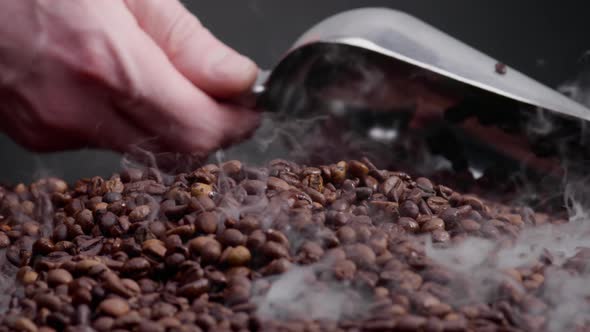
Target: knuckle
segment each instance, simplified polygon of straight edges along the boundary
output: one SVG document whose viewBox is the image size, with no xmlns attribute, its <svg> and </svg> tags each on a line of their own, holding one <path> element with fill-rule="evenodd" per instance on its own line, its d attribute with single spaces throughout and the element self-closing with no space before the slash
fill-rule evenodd
<svg viewBox="0 0 590 332">
<path fill-rule="evenodd" d="M 187 12 L 184 8 L 180 8 L 174 19 L 172 20 L 165 36 L 165 44 L 167 45 L 172 59 L 184 48 L 184 45 L 197 35 L 204 32 L 206 30 L 196 18 Z"/>
<path fill-rule="evenodd" d="M 71 37 L 67 42 L 55 43 L 50 44 L 46 51 L 48 58 L 53 60 L 53 62 L 62 67 L 74 80 L 89 81 L 117 90 L 122 90 L 130 86 L 130 78 L 128 73 L 120 50 L 117 46 L 114 37 L 110 36 L 108 32 L 103 29 L 88 29 Z"/>
</svg>

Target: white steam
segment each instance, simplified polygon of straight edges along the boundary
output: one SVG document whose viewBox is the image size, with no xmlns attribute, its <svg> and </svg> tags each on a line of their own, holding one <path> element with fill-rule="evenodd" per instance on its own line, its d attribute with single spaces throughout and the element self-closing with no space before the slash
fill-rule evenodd
<svg viewBox="0 0 590 332">
<path fill-rule="evenodd" d="M 501 239 L 497 242 L 475 237 L 468 238 L 454 246 L 449 248 L 438 248 L 428 241 L 426 245 L 426 254 L 440 265 L 458 273 L 461 277 L 451 282 L 450 288 L 457 291 L 464 291 L 466 282 L 471 290 L 470 297 L 458 299 L 456 304 L 464 304 L 471 301 L 484 302 L 492 302 L 502 288 L 508 283 L 518 292 L 524 292 L 523 284 L 517 282 L 506 272 L 512 269 L 532 267 L 545 257 L 550 257 L 551 265 L 544 272 L 544 282 L 539 296 L 550 305 L 546 314 L 548 331 L 563 331 L 590 323 L 590 284 L 587 280 L 590 276 L 590 257 L 581 263 L 587 266 L 581 271 L 575 271 L 564 265 L 583 250 L 590 248 L 590 201 L 584 200 L 586 190 L 582 189 L 587 187 L 578 182 L 576 186 L 567 186 L 565 192 L 566 201 L 570 215 L 569 223 L 558 225 L 548 225 L 523 229 L 517 239 Z"/>
<path fill-rule="evenodd" d="M 293 267 L 287 272 L 274 279 L 270 288 L 266 293 L 254 298 L 258 306 L 257 316 L 264 320 L 296 320 L 300 319 L 315 320 L 339 321 L 343 319 L 358 319 L 362 317 L 369 302 L 368 296 L 357 290 L 347 283 L 334 280 L 319 280 L 318 276 L 330 269 L 329 264 L 319 263 L 314 265 L 299 267 Z"/>
</svg>

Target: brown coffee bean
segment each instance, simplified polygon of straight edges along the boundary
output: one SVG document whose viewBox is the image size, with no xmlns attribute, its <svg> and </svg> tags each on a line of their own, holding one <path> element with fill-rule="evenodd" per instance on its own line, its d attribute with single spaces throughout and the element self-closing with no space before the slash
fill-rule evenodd
<svg viewBox="0 0 590 332">
<path fill-rule="evenodd" d="M 339 228 L 337 232 L 338 239 L 339 239 L 341 243 L 346 244 L 351 244 L 355 242 L 356 242 L 357 238 L 355 230 L 351 227 L 347 226 L 342 226 L 344 227 Z"/>
<path fill-rule="evenodd" d="M 40 255 L 47 255 L 55 250 L 55 246 L 53 242 L 48 238 L 39 238 L 33 245 L 33 254 Z"/>
<path fill-rule="evenodd" d="M 128 168 L 124 170 L 123 170 L 121 174 L 121 180 L 124 182 L 133 182 L 140 181 L 143 177 L 143 171 L 139 169 L 135 168 Z"/>
<path fill-rule="evenodd" d="M 218 240 L 222 245 L 235 247 L 236 246 L 241 246 L 245 244 L 246 240 L 246 238 L 239 230 L 235 229 L 226 229 L 218 236 Z"/>
<path fill-rule="evenodd" d="M 335 277 L 340 280 L 352 280 L 354 277 L 357 269 L 356 265 L 353 261 L 349 260 L 340 260 L 335 262 L 332 269 Z"/>
<path fill-rule="evenodd" d="M 460 219 L 459 218 L 459 211 L 455 208 L 449 207 L 440 212 L 439 216 L 445 223 L 446 228 L 451 229 L 452 229 L 456 226 Z"/>
<path fill-rule="evenodd" d="M 299 256 L 301 260 L 305 263 L 309 263 L 318 261 L 323 256 L 324 252 L 322 248 L 317 242 L 307 241 L 300 247 L 298 256 Z"/>
<path fill-rule="evenodd" d="M 151 267 L 149 261 L 142 257 L 136 257 L 129 260 L 123 265 L 122 272 L 129 276 L 140 278 L 146 276 L 149 272 Z"/>
<path fill-rule="evenodd" d="M 395 326 L 398 331 L 415 331 L 422 330 L 420 329 L 426 325 L 427 319 L 423 317 L 414 315 L 407 315 L 400 318 Z"/>
<path fill-rule="evenodd" d="M 177 235 L 183 238 L 189 238 L 194 235 L 195 231 L 195 226 L 190 224 L 188 225 L 184 225 L 176 227 L 173 228 L 167 231 L 166 234 L 168 236 L 173 235 Z"/>
<path fill-rule="evenodd" d="M 163 259 L 165 255 L 167 250 L 164 244 L 161 240 L 155 239 L 149 239 L 151 240 L 146 240 L 142 245 L 142 251 L 146 256 L 151 258 L 154 259 L 159 260 Z"/>
<path fill-rule="evenodd" d="M 266 276 L 270 275 L 281 274 L 287 272 L 292 266 L 291 262 L 285 258 L 279 258 L 272 261 L 266 266 L 261 270 L 261 273 Z"/>
<path fill-rule="evenodd" d="M 38 332 L 39 330 L 36 324 L 31 321 L 30 319 L 23 317 L 17 319 L 14 323 L 14 327 L 17 331 L 26 332 Z"/>
<path fill-rule="evenodd" d="M 197 217 L 196 224 L 197 231 L 207 234 L 214 234 L 217 230 L 218 225 L 219 221 L 219 218 L 217 214 L 213 212 L 204 212 Z"/>
<path fill-rule="evenodd" d="M 142 180 L 126 185 L 124 192 L 128 194 L 131 193 L 144 193 L 152 195 L 163 195 L 167 190 L 166 186 L 157 182 L 153 180 Z"/>
<path fill-rule="evenodd" d="M 242 170 L 243 166 L 241 162 L 236 160 L 232 160 L 224 163 L 220 167 L 222 172 L 226 175 L 232 178 L 237 178 L 240 174 Z"/>
<path fill-rule="evenodd" d="M 17 275 L 18 280 L 24 285 L 26 285 L 34 283 L 38 278 L 38 273 L 28 266 L 24 266 L 26 267 L 21 267 L 18 272 Z"/>
<path fill-rule="evenodd" d="M 102 316 L 100 317 L 94 321 L 93 326 L 95 329 L 101 332 L 111 331 L 114 324 L 114 319 L 110 317 L 106 316 Z"/>
<path fill-rule="evenodd" d="M 401 186 L 402 186 L 402 182 L 400 178 L 396 176 L 392 176 L 387 179 L 379 186 L 379 190 L 382 194 L 387 195 L 393 190 Z"/>
<path fill-rule="evenodd" d="M 191 299 L 198 297 L 208 291 L 210 286 L 208 279 L 200 279 L 198 280 L 184 285 L 177 290 L 177 294 Z"/>
<path fill-rule="evenodd" d="M 331 181 L 337 184 L 340 184 L 346 179 L 347 175 L 347 170 L 348 166 L 346 162 L 345 161 L 341 161 L 336 164 L 330 167 Z"/>
<path fill-rule="evenodd" d="M 439 218 L 435 217 L 434 217 L 429 220 L 423 224 L 421 228 L 422 232 L 432 232 L 436 230 L 444 230 L 445 226 L 445 224 L 443 220 Z"/>
<path fill-rule="evenodd" d="M 361 162 L 356 160 L 353 160 L 348 163 L 348 172 L 353 176 L 359 178 L 363 178 L 369 174 L 369 169 L 365 164 Z"/>
<path fill-rule="evenodd" d="M 56 269 L 48 272 L 47 279 L 47 281 L 49 285 L 54 287 L 63 284 L 69 284 L 73 279 L 72 275 L 67 270 L 61 269 Z"/>
<path fill-rule="evenodd" d="M 474 209 L 478 211 L 484 211 L 485 207 L 483 202 L 481 200 L 474 196 L 470 195 L 464 195 L 462 200 L 463 204 L 469 205 L 470 206 Z"/>
<path fill-rule="evenodd" d="M 246 247 L 242 246 L 235 247 L 229 247 L 225 249 L 221 256 L 221 263 L 226 264 L 230 266 L 242 266 L 247 265 L 250 261 L 252 257 L 250 251 Z"/>
<path fill-rule="evenodd" d="M 449 207 L 449 205 L 448 200 L 442 197 L 438 196 L 432 196 L 428 198 L 426 202 L 428 206 L 432 211 L 433 213 L 438 214 L 439 214 L 447 208 Z"/>
<path fill-rule="evenodd" d="M 56 296 L 51 294 L 36 294 L 33 299 L 37 304 L 40 308 L 43 307 L 48 309 L 51 311 L 59 311 L 62 304 L 61 300 Z"/>
<path fill-rule="evenodd" d="M 431 232 L 433 242 L 438 243 L 446 243 L 450 241 L 450 234 L 446 231 L 442 229 L 437 229 Z"/>
<path fill-rule="evenodd" d="M 200 213 L 208 211 L 212 211 L 216 206 L 215 202 L 210 198 L 210 197 L 202 195 L 204 196 L 195 197 L 191 198 L 189 204 L 189 208 L 197 213 Z"/>
<path fill-rule="evenodd" d="M 128 313 L 130 310 L 129 304 L 124 300 L 120 298 L 110 298 L 105 300 L 104 300 L 99 304 L 98 308 L 99 312 L 106 314 L 113 317 L 120 317 Z"/>
<path fill-rule="evenodd" d="M 477 222 L 471 219 L 464 219 L 460 221 L 460 223 L 461 227 L 467 232 L 476 232 L 481 229 L 481 225 Z"/>
<path fill-rule="evenodd" d="M 416 179 L 416 186 L 425 192 L 430 193 L 434 193 L 434 186 L 430 180 L 426 178 L 422 177 Z"/>
<path fill-rule="evenodd" d="M 354 262 L 357 266 L 366 267 L 371 267 L 375 264 L 376 260 L 376 256 L 372 249 L 368 246 L 363 244 L 353 244 L 355 245 L 350 245 L 346 247 L 346 254 L 347 258 Z"/>
<path fill-rule="evenodd" d="M 287 258 L 289 254 L 288 250 L 282 245 L 276 242 L 272 241 L 268 241 L 262 245 L 260 249 L 263 256 L 266 257 L 270 259 Z"/>
<path fill-rule="evenodd" d="M 148 217 L 151 212 L 150 206 L 148 205 L 141 205 L 136 207 L 130 212 L 129 216 L 129 220 L 133 222 L 136 222 L 144 220 Z"/>
<path fill-rule="evenodd" d="M 241 185 L 246 191 L 248 195 L 260 195 L 265 193 L 267 188 L 267 183 L 263 181 L 259 180 L 245 180 L 243 181 L 242 181 Z"/>
<path fill-rule="evenodd" d="M 220 258 L 222 253 L 221 250 L 221 246 L 218 241 L 212 240 L 206 243 L 201 251 L 200 256 L 203 263 L 207 264 L 211 264 L 217 262 Z"/>
<path fill-rule="evenodd" d="M 8 247 L 9 246 L 11 242 L 9 237 L 7 236 L 5 232 L 0 232 L 0 249 L 3 249 Z"/>
<path fill-rule="evenodd" d="M 398 220 L 398 224 L 405 230 L 410 233 L 414 233 L 418 231 L 420 228 L 419 223 L 414 220 L 414 219 L 406 217 L 402 217 Z"/>
<path fill-rule="evenodd" d="M 413 218 L 414 219 L 418 217 L 419 211 L 419 207 L 412 201 L 409 200 L 405 201 L 400 205 L 399 210 L 400 216 L 405 217 Z"/>
<path fill-rule="evenodd" d="M 77 213 L 75 217 L 76 221 L 76 223 L 80 225 L 86 232 L 90 231 L 94 225 L 94 217 L 92 212 L 88 209 L 84 209 Z"/>
<path fill-rule="evenodd" d="M 282 179 L 275 177 L 270 176 L 267 180 L 267 183 L 268 189 L 273 190 L 278 192 L 290 190 L 290 186 L 287 182 Z"/>
</svg>

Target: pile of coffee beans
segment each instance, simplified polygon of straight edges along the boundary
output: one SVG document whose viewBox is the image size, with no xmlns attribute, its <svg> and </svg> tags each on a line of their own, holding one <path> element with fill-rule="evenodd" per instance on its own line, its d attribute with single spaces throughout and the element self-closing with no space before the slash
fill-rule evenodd
<svg viewBox="0 0 590 332">
<path fill-rule="evenodd" d="M 549 254 L 539 258 L 535 264 L 506 271 L 507 280 L 499 285 L 495 295 L 484 300 L 471 296 L 471 288 L 456 290 L 457 273 L 428 257 L 425 247 L 446 248 L 472 237 L 506 241 L 514 240 L 525 227 L 567 222 L 528 209 L 492 204 L 472 195 L 462 194 L 424 178 L 413 178 L 405 173 L 378 169 L 368 160 L 362 159 L 311 168 L 283 160 L 274 160 L 265 167 L 249 167 L 236 160 L 216 165 L 207 165 L 190 173 L 168 176 L 155 169 L 128 169 L 108 179 L 98 177 L 80 180 L 72 188 L 59 179 L 45 179 L 32 184 L 0 189 L 0 247 L 5 257 L 3 269 L 7 282 L 14 279 L 14 286 L 5 289 L 6 307 L 2 309 L 0 331 L 50 332 L 55 331 L 136 331 L 140 332 L 191 331 L 537 331 L 548 329 L 547 312 L 554 304 L 542 296 L 545 270 L 553 263 Z M 306 271 L 303 288 L 322 294 L 338 293 L 337 301 L 317 295 L 313 301 L 289 295 L 302 290 L 291 290 L 288 276 L 295 271 Z M 590 255 L 579 254 L 566 265 L 572 272 L 585 270 Z M 280 280 L 285 300 L 270 298 Z"/>
</svg>

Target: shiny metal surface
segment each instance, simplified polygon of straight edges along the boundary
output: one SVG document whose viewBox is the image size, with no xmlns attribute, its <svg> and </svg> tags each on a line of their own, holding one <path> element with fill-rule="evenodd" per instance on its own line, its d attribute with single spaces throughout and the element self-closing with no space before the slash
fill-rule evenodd
<svg viewBox="0 0 590 332">
<path fill-rule="evenodd" d="M 425 69 L 457 81 L 528 104 L 586 120 L 590 120 L 590 110 L 574 101 L 511 68 L 506 68 L 504 75 L 495 71 L 498 61 L 476 50 L 420 20 L 407 14 L 395 10 L 380 8 L 367 8 L 344 12 L 328 18 L 309 30 L 295 43 L 294 48 L 310 43 L 321 41 L 345 44 L 374 51 Z"/>
<path fill-rule="evenodd" d="M 295 117 L 316 112 L 329 113 L 338 118 L 350 118 L 348 127 L 363 126 L 368 137 L 372 133 L 424 128 L 443 123 L 461 131 L 458 136 L 466 135 L 510 159 L 530 164 L 542 172 L 551 172 L 560 167 L 555 157 L 566 149 L 575 150 L 585 145 L 585 123 L 590 120 L 590 109 L 451 37 L 426 23 L 399 11 L 381 8 L 366 8 L 344 12 L 323 20 L 304 34 L 272 71 L 261 71 L 252 95 L 260 107 L 273 112 L 283 112 Z M 453 164 L 467 165 L 466 158 L 452 150 L 455 146 L 442 147 L 450 152 Z M 397 113 L 402 115 L 395 119 L 385 113 Z"/>
<path fill-rule="evenodd" d="M 590 121 L 590 110 L 578 103 L 509 67 L 502 73 L 497 72 L 496 65 L 503 65 L 498 61 L 472 48 L 422 21 L 402 12 L 383 8 L 364 8 L 341 13 L 326 19 L 307 31 L 294 45 L 291 52 L 306 45 L 317 42 L 343 44 L 373 51 L 465 84 L 524 103 L 584 120 Z M 269 75 L 269 71 L 262 71 L 252 93 L 259 95 L 266 90 L 264 83 Z"/>
</svg>

